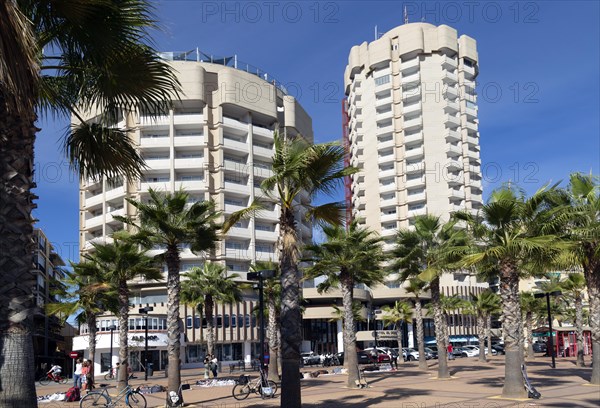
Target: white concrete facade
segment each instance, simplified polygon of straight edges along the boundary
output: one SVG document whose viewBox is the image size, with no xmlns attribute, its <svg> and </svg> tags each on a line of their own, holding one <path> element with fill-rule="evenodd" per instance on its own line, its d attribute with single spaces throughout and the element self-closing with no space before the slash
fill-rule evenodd
<svg viewBox="0 0 600 408">
<path fill-rule="evenodd" d="M 191 58 L 170 61 L 182 86 L 181 101 L 175 101 L 172 109 L 155 119 L 138 112 L 125 115 L 119 126 L 134 129 L 131 136 L 148 166 L 141 180 L 83 181 L 80 187 L 80 247 L 84 253 L 92 249 L 91 243 L 108 240 L 111 233 L 124 227 L 112 215 L 134 215 L 134 207 L 127 203 L 126 198 L 147 199 L 149 188 L 170 192 L 183 188 L 190 194 L 191 202 L 213 200 L 218 210 L 225 216 L 248 206 L 255 198 L 263 196 L 259 188 L 262 180 L 272 175 L 273 133 L 278 131 L 290 137 L 301 136 L 313 143 L 312 120 L 297 101 L 286 93 L 284 88 L 266 74 L 237 68 L 237 60 L 210 60 L 217 63 L 199 62 L 205 55 L 199 54 Z M 240 280 L 245 281 L 250 264 L 262 260 L 277 260 L 278 223 L 280 208 L 273 200 L 270 207 L 235 225 L 217 247 L 210 260 L 224 264 L 228 271 L 240 275 Z M 259 337 L 257 323 L 252 311 L 258 302 L 258 295 L 248 290 L 242 302 L 232 305 L 215 305 L 216 351 L 220 362 L 255 359 Z M 138 280 L 130 283 L 133 304 L 129 324 L 130 336 L 143 341 L 145 325 L 137 307 L 151 306 L 155 309 L 149 315 L 149 335 L 151 339 L 155 369 L 163 369 L 166 362 L 166 282 L 152 283 Z M 184 331 L 181 354 L 184 367 L 202 362 L 206 324 L 193 308 L 182 305 L 180 311 Z M 109 362 L 108 326 L 118 323 L 115 317 L 107 315 L 99 318 L 99 336 L 95 360 L 97 373 L 106 372 Z M 207 256 L 184 249 L 181 255 L 181 273 L 202 264 Z M 297 213 L 299 240 L 311 241 L 313 227 Z M 75 350 L 87 349 L 89 338 L 86 326 L 75 340 Z M 118 328 L 113 335 L 113 356 L 118 356 Z M 162 250 L 157 248 L 150 254 L 158 254 Z M 162 56 L 178 59 L 171 53 Z"/>
</svg>

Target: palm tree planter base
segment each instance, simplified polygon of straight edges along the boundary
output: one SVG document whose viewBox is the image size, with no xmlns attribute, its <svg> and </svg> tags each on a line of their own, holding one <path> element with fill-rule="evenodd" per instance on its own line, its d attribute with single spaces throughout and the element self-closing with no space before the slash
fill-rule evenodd
<svg viewBox="0 0 600 408">
<path fill-rule="evenodd" d="M 511 401 L 528 401 L 531 399 L 527 397 L 504 397 L 501 395 L 496 395 L 498 396 L 487 397 L 490 399 L 506 400 Z"/>
</svg>

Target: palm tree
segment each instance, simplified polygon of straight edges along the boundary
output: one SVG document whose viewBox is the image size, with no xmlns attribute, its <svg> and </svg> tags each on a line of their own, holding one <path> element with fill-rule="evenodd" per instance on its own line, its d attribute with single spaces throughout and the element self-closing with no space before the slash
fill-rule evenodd
<svg viewBox="0 0 600 408">
<path fill-rule="evenodd" d="M 206 338 L 208 354 L 214 354 L 215 335 L 214 328 L 214 318 L 215 302 L 223 304 L 230 304 L 235 303 L 241 300 L 242 296 L 240 288 L 235 281 L 240 276 L 237 274 L 228 274 L 224 266 L 220 264 L 212 262 L 205 262 L 202 268 L 196 267 L 191 268 L 188 272 L 182 275 L 188 279 L 183 281 L 181 291 L 181 298 L 182 302 L 196 307 L 198 311 L 203 313 L 207 323 L 207 333 Z"/>
<path fill-rule="evenodd" d="M 296 210 L 306 209 L 306 216 L 318 222 L 333 224 L 341 224 L 345 208 L 343 203 L 328 203 L 317 206 L 311 206 L 308 201 L 322 194 L 332 195 L 341 184 L 346 176 L 356 172 L 356 168 L 344 168 L 343 163 L 346 152 L 338 143 L 310 144 L 300 136 L 289 138 L 283 137 L 276 132 L 274 136 L 274 154 L 272 162 L 273 175 L 261 182 L 261 189 L 266 196 L 279 203 L 281 210 L 279 222 L 280 233 L 279 240 L 279 260 L 282 287 L 281 302 L 282 372 L 282 406 L 289 408 L 301 408 L 300 370 L 302 333 L 301 334 L 302 321 L 300 299 L 300 287 L 301 275 L 298 267 L 299 253 L 295 214 Z M 248 208 L 232 215 L 227 221 L 228 226 L 262 208 L 258 199 Z"/>
<path fill-rule="evenodd" d="M 523 358 L 523 331 L 518 288 L 521 277 L 531 276 L 536 271 L 543 271 L 556 254 L 557 238 L 552 235 L 543 235 L 540 230 L 547 218 L 544 212 L 545 206 L 546 189 L 544 187 L 529 198 L 510 185 L 494 191 L 487 202 L 477 215 L 465 212 L 454 213 L 457 219 L 465 221 L 474 239 L 471 253 L 463 258 L 462 265 L 466 267 L 477 267 L 482 270 L 487 271 L 494 269 L 499 272 L 500 286 L 500 294 L 502 301 L 502 320 L 505 348 L 505 379 L 502 396 L 508 398 L 520 398 L 526 395 L 522 382 L 521 366 Z"/>
<path fill-rule="evenodd" d="M 487 339 L 487 346 L 490 357 L 492 354 L 492 339 L 491 330 L 492 316 L 497 314 L 501 311 L 500 306 L 501 300 L 498 294 L 485 290 L 487 300 L 482 303 L 483 310 L 485 314 L 486 325 L 485 332 L 485 336 Z"/>
<path fill-rule="evenodd" d="M 533 333 L 532 329 L 535 327 L 535 323 L 544 312 L 545 314 L 545 308 L 539 299 L 534 297 L 532 292 L 521 292 L 520 297 L 520 302 L 521 310 L 524 315 L 525 326 L 527 327 L 526 334 L 527 346 L 527 358 L 534 359 L 533 340 Z"/>
<path fill-rule="evenodd" d="M 384 326 L 393 325 L 395 326 L 397 333 L 397 341 L 400 354 L 403 348 L 402 339 L 402 329 L 404 322 L 408 323 L 412 323 L 412 317 L 413 311 L 409 303 L 402 301 L 396 301 L 393 306 L 385 305 L 381 309 L 384 313 L 382 320 L 383 320 Z"/>
<path fill-rule="evenodd" d="M 477 333 L 480 350 L 479 357 L 479 362 L 486 362 L 485 346 L 486 330 L 491 312 L 497 308 L 499 301 L 497 295 L 490 290 L 487 289 L 479 294 L 471 294 L 470 307 L 476 317 L 477 325 Z M 491 346 L 488 344 L 488 352 L 491 356 Z M 487 333 L 488 338 L 489 340 L 489 333 Z"/>
<path fill-rule="evenodd" d="M 415 315 L 414 320 L 416 320 L 417 334 L 417 343 L 419 355 L 419 368 L 423 370 L 429 369 L 428 368 L 425 352 L 423 318 L 422 305 L 420 296 L 423 291 L 427 287 L 427 283 L 417 278 L 410 278 L 408 281 L 408 285 L 404 287 L 405 291 L 414 297 L 415 311 Z"/>
<path fill-rule="evenodd" d="M 162 280 L 162 273 L 154 258 L 148 256 L 141 252 L 138 244 L 132 240 L 128 232 L 121 231 L 112 235 L 113 243 L 103 244 L 93 244 L 94 252 L 83 256 L 88 263 L 82 265 L 82 269 L 89 266 L 100 270 L 105 281 L 111 284 L 118 297 L 119 309 L 117 314 L 119 318 L 119 360 L 122 368 L 119 372 L 118 389 L 122 391 L 128 384 L 128 358 L 129 354 L 128 343 L 129 302 L 130 296 L 128 281 L 138 278 L 146 280 Z"/>
<path fill-rule="evenodd" d="M 449 337 L 449 332 L 447 324 L 450 320 L 451 315 L 458 311 L 460 314 L 469 315 L 468 310 L 466 310 L 469 306 L 467 301 L 455 295 L 453 296 L 447 296 L 441 293 L 440 298 L 440 309 L 441 309 L 445 325 L 445 331 L 444 336 L 446 348 L 450 342 Z M 461 313 L 464 308 L 466 313 Z"/>
<path fill-rule="evenodd" d="M 163 111 L 180 88 L 167 63 L 160 58 L 151 46 L 150 30 L 157 26 L 148 0 L 64 1 L 38 1 L 25 0 L 0 2 L 0 61 L 0 177 L 3 181 L 0 193 L 0 206 L 5 214 L 11 214 L 0 225 L 0 265 L 11 265 L 0 276 L 0 287 L 13 289 L 0 296 L 0 326 L 12 328 L 1 332 L 0 355 L 13 356 L 0 367 L 3 384 L 0 390 L 0 405 L 13 404 L 23 407 L 36 407 L 34 381 L 25 357 L 33 354 L 31 337 L 34 277 L 29 271 L 30 244 L 33 232 L 32 211 L 36 197 L 31 191 L 35 186 L 33 178 L 34 139 L 38 130 L 34 124 L 38 113 L 77 118 L 79 122 L 65 139 L 65 149 L 72 165 L 79 170 L 79 175 L 93 177 L 122 175 L 133 177 L 140 174 L 144 162 L 137 153 L 125 129 L 115 127 L 117 112 L 141 108 L 151 113 Z M 92 108 L 98 113 L 93 125 L 84 123 L 84 114 Z"/>
<path fill-rule="evenodd" d="M 105 282 L 105 277 L 97 264 L 85 261 L 77 264 L 71 263 L 72 272 L 65 270 L 65 275 L 60 288 L 56 295 L 62 300 L 59 302 L 46 304 L 46 312 L 50 315 L 57 315 L 65 322 L 69 316 L 75 315 L 76 322 L 86 324 L 89 332 L 89 358 L 91 362 L 91 375 L 93 375 L 95 356 L 97 328 L 97 316 L 108 311 L 116 313 L 118 309 L 114 288 L 109 284 Z"/>
<path fill-rule="evenodd" d="M 280 278 L 279 265 L 271 261 L 259 261 L 250 266 L 250 271 L 257 272 L 263 270 L 271 270 L 275 271 L 274 276 L 263 280 L 263 293 L 266 300 L 266 310 L 263 315 L 268 317 L 267 332 L 266 336 L 269 346 L 269 362 L 268 379 L 277 382 L 279 381 L 281 345 L 281 332 L 280 323 L 281 301 L 281 282 Z"/>
<path fill-rule="evenodd" d="M 590 383 L 594 385 L 600 385 L 600 242 L 598 238 L 600 231 L 600 178 L 593 174 L 571 173 L 570 178 L 570 184 L 564 189 L 558 190 L 552 198 L 552 203 L 554 207 L 552 211 L 552 221 L 549 225 L 548 231 L 559 235 L 570 244 L 560 256 L 561 266 L 565 268 L 574 268 L 582 271 L 585 278 L 589 300 L 590 322 L 592 341 L 592 374 Z"/>
<path fill-rule="evenodd" d="M 354 299 L 353 291 L 356 285 L 363 284 L 371 286 L 384 281 L 385 273 L 380 265 L 383 260 L 383 254 L 381 246 L 382 239 L 367 228 L 360 228 L 357 220 L 353 220 L 347 227 L 341 226 L 323 226 L 323 232 L 326 239 L 325 243 L 307 245 L 306 249 L 311 255 L 312 265 L 305 270 L 305 277 L 312 278 L 321 276 L 326 279 L 317 286 L 318 293 L 324 293 L 333 288 L 340 288 L 342 296 L 342 305 L 344 310 L 343 329 L 343 339 L 345 355 L 344 361 L 348 361 L 348 377 L 347 386 L 353 388 L 359 378 L 357 355 L 353 352 L 356 348 L 356 330 L 353 311 Z"/>
<path fill-rule="evenodd" d="M 441 306 L 440 295 L 440 278 L 443 273 L 451 270 L 452 264 L 467 242 L 467 236 L 465 232 L 456 228 L 456 222 L 442 223 L 440 218 L 432 215 L 423 215 L 414 218 L 414 230 L 404 229 L 399 231 L 396 240 L 396 247 L 392 254 L 394 260 L 391 267 L 394 271 L 400 271 L 399 280 L 403 281 L 411 277 L 416 277 L 428 283 L 431 293 L 431 303 L 433 311 L 438 351 L 438 378 L 450 378 L 447 362 L 447 323 Z"/>
<path fill-rule="evenodd" d="M 573 300 L 575 312 L 574 327 L 575 325 L 577 340 L 577 365 L 581 367 L 585 367 L 583 344 L 583 298 L 586 287 L 585 277 L 580 273 L 570 273 L 567 277 L 561 284 L 564 296 L 565 295 Z"/>
<path fill-rule="evenodd" d="M 161 192 L 149 189 L 149 203 L 127 199 L 137 210 L 138 223 L 131 217 L 113 217 L 135 227 L 138 231 L 134 238 L 144 243 L 147 248 L 167 248 L 156 257 L 167 265 L 167 323 L 168 343 L 167 347 L 168 357 L 168 389 L 173 390 L 178 390 L 181 382 L 180 371 L 180 339 L 181 333 L 179 312 L 181 291 L 180 284 L 180 253 L 184 245 L 189 245 L 190 250 L 195 254 L 213 249 L 219 238 L 217 234 L 220 227 L 215 223 L 221 214 L 214 210 L 214 203 L 207 201 L 198 202 L 188 205 L 189 194 L 182 190 L 173 193 Z M 173 406 L 173 401 L 167 396 L 167 406 Z M 184 403 L 181 396 L 178 404 Z"/>
</svg>

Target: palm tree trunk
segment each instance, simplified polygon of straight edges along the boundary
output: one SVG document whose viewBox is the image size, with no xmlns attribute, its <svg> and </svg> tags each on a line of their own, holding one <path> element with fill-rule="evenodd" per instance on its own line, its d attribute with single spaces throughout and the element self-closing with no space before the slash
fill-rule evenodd
<svg viewBox="0 0 600 408">
<path fill-rule="evenodd" d="M 519 278 L 518 272 L 510 261 L 505 261 L 500 263 L 500 295 L 502 303 L 502 323 L 505 346 L 505 377 L 502 395 L 505 398 L 523 398 L 527 396 L 523 385 L 521 366 L 523 362 L 523 342 L 520 303 L 520 298 L 518 290 Z"/>
<path fill-rule="evenodd" d="M 430 283 L 431 297 L 431 301 L 434 312 L 434 322 L 436 334 L 436 342 L 438 349 L 438 378 L 450 378 L 447 359 L 447 341 L 445 337 L 447 332 L 446 327 L 446 321 L 440 303 L 440 284 L 439 277 L 435 277 Z"/>
<path fill-rule="evenodd" d="M 425 354 L 424 333 L 422 311 L 422 307 L 421 300 L 417 298 L 415 301 L 415 313 L 417 332 L 417 337 L 419 357 L 419 369 L 423 370 L 427 370 L 428 368 L 427 362 Z"/>
<path fill-rule="evenodd" d="M 127 386 L 128 382 L 129 367 L 128 354 L 128 331 L 129 309 L 129 293 L 126 280 L 120 283 L 118 290 L 119 304 L 119 352 L 120 368 L 118 372 L 118 387 L 119 392 Z M 111 367 L 112 365 L 112 355 L 111 357 Z"/>
<path fill-rule="evenodd" d="M 30 120 L 11 113 L 7 109 L 5 94 L 0 93 L 0 291 L 0 375 L 2 382 L 0 389 L 0 406 L 37 407 L 35 387 L 32 332 L 33 326 L 32 318 L 35 305 L 31 295 L 36 283 L 34 274 L 30 272 L 33 243 L 33 220 L 31 213 L 35 205 L 33 201 L 37 198 L 31 191 L 35 186 L 33 179 L 33 148 L 36 129 L 33 125 L 34 117 Z"/>
<path fill-rule="evenodd" d="M 207 324 L 207 333 L 206 337 L 207 347 L 207 353 L 214 355 L 215 334 L 213 321 L 214 309 L 214 301 L 212 296 L 206 294 L 204 305 L 204 312 Z"/>
<path fill-rule="evenodd" d="M 268 379 L 279 383 L 279 372 L 278 368 L 279 364 L 279 354 L 280 346 L 278 333 L 277 314 L 275 299 L 270 298 L 268 302 L 268 321 L 267 334 L 269 346 L 269 366 Z"/>
<path fill-rule="evenodd" d="M 180 263 L 180 258 L 177 246 L 168 246 L 166 256 L 166 262 L 168 271 L 167 280 L 167 328 L 168 342 L 167 346 L 168 358 L 168 391 L 166 397 L 166 407 L 182 406 L 183 400 L 181 393 L 179 393 L 179 400 L 174 403 L 170 397 L 170 393 L 179 391 L 181 381 L 180 372 L 180 318 L 179 314 L 180 298 L 180 277 L 179 273 Z"/>
<path fill-rule="evenodd" d="M 485 329 L 486 325 L 484 313 L 478 311 L 477 316 L 477 331 L 480 351 L 479 356 L 479 362 L 487 362 L 487 357 L 485 351 Z M 488 348 L 488 352 L 491 356 L 491 348 Z"/>
<path fill-rule="evenodd" d="M 302 324 L 300 305 L 300 272 L 298 268 L 298 251 L 293 210 L 282 205 L 280 221 L 280 262 L 282 293 L 281 304 L 282 365 L 281 406 L 288 408 L 301 408 L 300 359 L 300 348 L 302 340 L 301 328 Z"/>
<path fill-rule="evenodd" d="M 581 295 L 577 295 L 575 299 L 575 307 L 576 311 L 575 316 L 575 324 L 577 340 L 577 360 L 576 365 L 580 367 L 585 367 L 583 344 L 583 321 L 582 300 Z"/>
<path fill-rule="evenodd" d="M 356 388 L 359 377 L 357 356 L 356 349 L 356 339 L 353 306 L 354 301 L 353 296 L 353 289 L 354 285 L 352 280 L 347 271 L 342 268 L 340 272 L 340 277 L 342 300 L 344 315 L 343 326 L 344 360 L 348 362 L 347 368 L 348 372 L 347 388 Z"/>
<path fill-rule="evenodd" d="M 96 324 L 97 320 L 97 316 L 95 314 L 91 314 L 87 319 L 87 321 L 89 332 L 89 360 L 91 364 L 89 373 L 87 375 L 91 378 L 93 383 L 94 375 L 95 361 L 97 330 Z"/>
<path fill-rule="evenodd" d="M 533 326 L 533 313 L 529 311 L 526 314 L 525 320 L 527 329 L 527 358 L 530 359 L 534 359 L 535 357 L 533 347 L 533 334 L 532 330 Z"/>
<path fill-rule="evenodd" d="M 402 352 L 403 347 L 402 340 L 402 321 L 400 321 L 400 322 L 396 324 L 397 329 L 396 332 L 398 346 L 399 350 L 399 354 L 403 353 Z M 407 358 L 408 360 L 408 355 Z"/>
<path fill-rule="evenodd" d="M 590 325 L 592 341 L 592 374 L 590 383 L 594 385 L 600 385 L 600 260 L 596 260 L 595 253 L 595 248 L 585 245 L 584 250 L 586 254 L 586 259 L 591 261 L 584 266 L 584 274 L 588 291 L 590 314 Z"/>
<path fill-rule="evenodd" d="M 488 313 L 486 317 L 486 329 L 487 345 L 490 358 L 492 355 L 492 346 L 491 325 L 491 320 L 492 318 L 491 313 Z"/>
</svg>

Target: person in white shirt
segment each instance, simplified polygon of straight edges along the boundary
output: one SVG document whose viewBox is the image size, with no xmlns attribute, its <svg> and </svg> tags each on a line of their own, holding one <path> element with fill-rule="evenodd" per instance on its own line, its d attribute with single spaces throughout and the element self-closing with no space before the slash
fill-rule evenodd
<svg viewBox="0 0 600 408">
<path fill-rule="evenodd" d="M 47 374 L 51 374 L 54 380 L 57 381 L 58 381 L 58 375 L 59 377 L 63 369 L 58 365 L 53 365 Z"/>
<path fill-rule="evenodd" d="M 76 362 L 76 364 L 74 374 L 74 387 L 79 388 L 81 388 L 81 384 L 82 364 L 82 359 L 78 358 Z"/>
</svg>

